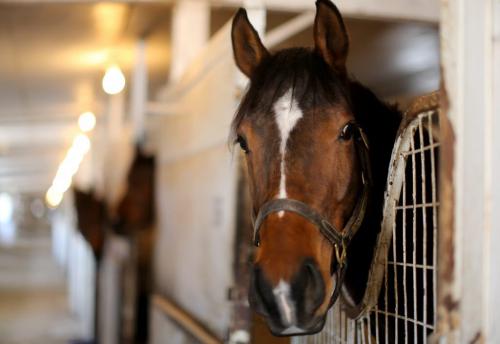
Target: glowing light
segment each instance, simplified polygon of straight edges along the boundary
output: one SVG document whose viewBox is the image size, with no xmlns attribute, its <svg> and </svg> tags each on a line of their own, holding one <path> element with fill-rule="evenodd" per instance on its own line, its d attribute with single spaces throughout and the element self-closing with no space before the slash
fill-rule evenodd
<svg viewBox="0 0 500 344">
<path fill-rule="evenodd" d="M 53 208 L 57 207 L 61 202 L 66 191 L 68 190 L 72 183 L 73 177 L 77 172 L 81 162 L 86 154 L 90 149 L 91 145 L 89 138 L 84 134 L 80 134 L 75 137 L 72 145 L 68 151 L 64 159 L 60 164 L 55 177 L 51 186 L 47 192 L 45 198 L 48 205 Z"/>
<path fill-rule="evenodd" d="M 83 156 L 77 152 L 74 148 L 71 148 L 66 157 L 60 165 L 56 175 L 56 179 L 59 175 L 73 175 L 77 172 L 82 159 L 83 159 Z M 76 152 L 72 154 L 71 155 L 72 152 Z"/>
<path fill-rule="evenodd" d="M 127 22 L 129 7 L 125 4 L 121 4 L 109 2 L 100 3 L 96 3 L 95 6 L 92 6 L 93 22 L 96 25 L 98 37 L 102 39 L 103 42 L 116 40 L 124 30 Z"/>
<path fill-rule="evenodd" d="M 13 213 L 13 203 L 12 199 L 9 194 L 5 193 L 1 193 L 0 196 L 0 221 L 1 223 L 5 222 L 5 223 L 10 221 L 12 217 Z"/>
<path fill-rule="evenodd" d="M 117 94 L 121 92 L 124 88 L 126 83 L 125 77 L 121 70 L 118 66 L 114 65 L 107 69 L 105 74 L 102 80 L 102 86 L 105 92 L 111 95 Z"/>
<path fill-rule="evenodd" d="M 87 153 L 89 151 L 90 147 L 90 141 L 88 137 L 84 134 L 80 134 L 75 137 L 75 138 L 73 142 L 73 148 L 79 153 L 76 155 L 83 155 Z"/>
<path fill-rule="evenodd" d="M 72 175 L 59 175 L 59 176 L 55 178 L 53 182 L 52 187 L 55 191 L 62 194 L 68 190 L 71 185 L 72 181 Z"/>
<path fill-rule="evenodd" d="M 54 208 L 58 206 L 61 202 L 64 194 L 56 190 L 52 187 L 50 187 L 46 194 L 46 201 L 49 206 Z"/>
<path fill-rule="evenodd" d="M 96 119 L 95 115 L 91 112 L 85 112 L 80 115 L 80 116 L 78 120 L 78 124 L 81 131 L 84 132 L 89 132 L 93 130 L 96 124 Z"/>
</svg>

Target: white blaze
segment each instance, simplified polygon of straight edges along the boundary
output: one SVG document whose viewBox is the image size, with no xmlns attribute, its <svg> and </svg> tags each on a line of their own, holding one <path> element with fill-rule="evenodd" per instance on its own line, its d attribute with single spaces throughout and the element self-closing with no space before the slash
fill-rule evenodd
<svg viewBox="0 0 500 344">
<path fill-rule="evenodd" d="M 292 89 L 289 89 L 283 96 L 278 99 L 274 105 L 275 118 L 280 134 L 281 139 L 280 146 L 281 161 L 280 164 L 280 175 L 281 173 L 278 198 L 287 198 L 286 187 L 286 171 L 285 160 L 287 143 L 289 136 L 299 119 L 303 117 L 303 113 L 295 99 L 293 100 Z M 282 217 L 284 212 L 281 211 L 277 214 Z"/>
<path fill-rule="evenodd" d="M 291 298 L 291 290 L 290 285 L 282 280 L 281 279 L 277 286 L 273 289 L 273 293 L 281 316 L 282 323 L 288 326 L 287 327 L 295 325 L 296 321 L 295 310 L 295 306 Z"/>
</svg>

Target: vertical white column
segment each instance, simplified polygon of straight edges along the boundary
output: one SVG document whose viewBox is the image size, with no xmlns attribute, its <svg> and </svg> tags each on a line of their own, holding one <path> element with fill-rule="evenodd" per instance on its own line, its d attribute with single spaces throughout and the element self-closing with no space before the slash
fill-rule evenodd
<svg viewBox="0 0 500 344">
<path fill-rule="evenodd" d="M 123 92 L 117 93 L 119 94 L 109 96 L 108 110 L 107 115 L 108 115 L 107 122 L 107 136 L 110 141 L 117 141 L 120 137 L 120 133 L 123 131 L 124 121 L 125 101 Z"/>
<path fill-rule="evenodd" d="M 493 209 L 491 200 L 493 139 L 492 127 L 493 123 L 492 70 L 493 63 L 492 54 L 493 33 L 492 26 L 492 0 L 482 0 L 478 1 L 462 0 L 451 1 L 441 0 L 441 37 L 443 72 L 443 82 L 449 102 L 448 115 L 455 138 L 453 175 L 454 199 L 454 229 L 454 253 L 453 282 L 441 287 L 449 288 L 448 310 L 452 315 L 449 321 L 453 328 L 448 333 L 448 342 L 491 342 L 488 337 L 488 322 L 492 309 L 490 289 L 492 280 L 490 265 L 493 251 L 500 249 L 499 245 L 491 242 L 492 234 L 492 214 L 500 212 L 500 209 Z M 451 150 L 443 149 L 445 153 Z"/>
<path fill-rule="evenodd" d="M 491 232 L 489 239 L 490 253 L 488 271 L 489 285 L 488 298 L 487 302 L 489 306 L 487 329 L 487 341 L 493 343 L 500 343 L 500 297 L 500 276 L 499 272 L 500 256 L 500 184 L 497 177 L 500 176 L 500 136 L 497 131 L 500 130 L 500 1 L 495 1 L 492 6 L 493 35 L 492 40 L 492 64 L 490 72 L 493 78 L 492 83 L 492 91 L 484 96 L 492 98 L 492 107 L 488 138 L 490 146 L 487 157 L 490 161 L 490 172 L 488 177 L 489 181 L 487 188 L 489 191 L 488 199 L 489 205 L 489 210 L 487 216 L 488 225 Z"/>
<path fill-rule="evenodd" d="M 107 125 L 107 132 L 101 132 L 104 145 L 103 166 L 101 171 L 104 175 L 103 182 L 103 195 L 109 207 L 115 205 L 123 191 L 124 181 L 126 177 L 127 166 L 129 161 L 130 139 L 130 132 L 125 124 L 125 100 L 124 91 L 115 95 L 110 95 L 108 100 Z"/>
<path fill-rule="evenodd" d="M 208 1 L 186 0 L 176 2 L 173 10 L 172 27 L 172 42 L 171 49 L 172 53 L 170 75 L 170 82 L 176 82 L 179 80 L 186 68 L 197 54 L 198 54 L 205 45 L 209 37 L 210 11 L 210 7 Z"/>
<path fill-rule="evenodd" d="M 134 135 L 134 139 L 136 142 L 142 140 L 144 135 L 144 125 L 147 97 L 147 84 L 148 80 L 146 60 L 146 45 L 144 40 L 140 40 L 136 43 L 135 52 L 135 58 L 133 71 L 132 75 L 131 86 L 130 112 Z"/>
</svg>

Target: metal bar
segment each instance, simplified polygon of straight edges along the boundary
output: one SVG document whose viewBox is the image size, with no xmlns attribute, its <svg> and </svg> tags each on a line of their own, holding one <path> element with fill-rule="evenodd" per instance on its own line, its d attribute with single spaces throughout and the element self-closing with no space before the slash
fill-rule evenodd
<svg viewBox="0 0 500 344">
<path fill-rule="evenodd" d="M 366 332 L 366 328 L 365 323 L 363 319 L 360 319 L 362 320 L 358 323 L 357 321 L 357 326 L 360 338 L 361 338 L 361 343 L 367 343 L 367 339 L 365 334 Z"/>
<path fill-rule="evenodd" d="M 436 266 L 430 265 L 415 264 L 415 267 L 426 270 L 434 270 Z M 401 262 L 387 261 L 390 263 L 399 266 L 406 267 L 410 267 L 413 265 L 407 264 L 405 264 Z"/>
<path fill-rule="evenodd" d="M 439 202 L 434 203 L 430 202 L 432 203 L 418 204 L 407 206 L 396 206 L 395 208 L 398 210 L 408 210 L 408 209 L 412 210 L 416 208 L 429 208 L 437 206 L 439 206 Z"/>
<path fill-rule="evenodd" d="M 394 312 L 389 312 L 386 314 L 392 317 L 396 317 L 399 319 L 403 320 L 420 325 L 421 326 L 425 326 L 426 328 L 433 329 L 435 328 L 435 326 L 430 324 L 425 324 L 422 322 L 412 318 L 407 318 L 401 315 L 393 313 Z M 376 311 L 385 315 L 386 315 L 384 312 Z"/>
<path fill-rule="evenodd" d="M 410 143 L 412 155 L 411 154 L 412 162 L 412 201 L 414 206 L 412 220 L 412 232 L 413 236 L 412 255 L 412 261 L 413 283 L 413 316 L 417 321 L 417 292 L 416 281 L 417 277 L 415 265 L 416 261 L 416 248 L 415 250 L 417 240 L 416 239 L 416 220 L 417 214 L 416 201 L 417 203 L 416 194 L 416 168 L 415 145 L 414 134 L 412 134 Z M 414 323 L 414 343 L 418 342 L 417 341 L 417 325 L 418 324 Z"/>
<path fill-rule="evenodd" d="M 354 342 L 352 343 L 357 343 L 356 338 L 356 331 L 355 321 L 353 321 L 346 319 L 346 320 L 348 327 L 348 331 L 347 342 L 349 343 Z"/>
<path fill-rule="evenodd" d="M 393 213 L 394 213 L 393 220 L 393 233 L 392 237 L 393 245 L 393 258 L 394 280 L 393 278 L 394 284 L 395 310 L 395 314 L 399 311 L 398 302 L 398 288 L 397 284 L 398 280 L 397 267 L 398 266 L 397 261 L 397 228 L 396 219 L 397 209 L 396 205 L 398 204 L 394 200 Z M 395 329 L 394 339 L 397 343 L 398 335 L 398 319 L 394 317 Z"/>
<path fill-rule="evenodd" d="M 434 143 L 434 144 L 419 148 L 406 152 L 401 153 L 406 156 L 413 155 L 411 154 L 418 153 L 433 149 L 439 146 L 439 143 Z"/>
<path fill-rule="evenodd" d="M 435 152 L 433 148 L 430 152 L 431 154 L 431 182 L 432 196 L 431 203 L 438 205 L 437 198 L 436 173 Z M 437 215 L 437 206 L 433 206 L 433 217 L 432 221 L 433 225 L 433 259 L 432 264 L 437 267 L 437 228 L 438 230 L 437 222 L 438 224 Z M 433 312 L 434 316 L 433 323 L 436 324 L 437 322 L 437 269 L 434 269 L 433 274 Z M 429 134 L 430 142 L 432 145 L 434 141 L 432 119 L 432 115 L 428 117 L 429 123 Z"/>
<path fill-rule="evenodd" d="M 408 303 L 407 297 L 406 278 L 406 270 L 407 269 L 403 268 L 403 283 L 404 305 L 404 328 L 405 334 L 408 333 L 408 309 L 407 311 Z M 406 210 L 402 211 L 403 237 L 403 264 L 407 265 L 406 264 Z M 402 205 L 406 207 L 406 164 L 404 164 L 403 172 L 403 176 Z M 409 342 L 407 336 L 405 336 L 405 343 Z M 406 156 L 402 155 L 402 159 L 406 159 Z"/>
<path fill-rule="evenodd" d="M 427 210 L 423 207 L 422 212 L 423 236 L 422 255 L 422 262 L 424 266 L 427 265 L 427 218 L 426 214 Z M 422 203 L 425 203 L 427 200 L 426 190 L 427 182 L 426 184 L 425 167 L 425 153 L 421 152 L 420 154 L 421 160 L 421 185 L 422 189 L 421 191 Z M 422 269 L 423 277 L 423 290 L 424 294 L 423 301 L 423 321 L 426 325 L 427 321 L 427 271 Z M 420 144 L 423 145 L 424 143 L 424 138 L 422 124 L 422 117 L 419 117 L 419 126 L 418 130 L 419 132 Z M 424 326 L 423 331 L 423 340 L 425 344 L 427 340 L 426 330 Z"/>
<path fill-rule="evenodd" d="M 367 342 L 368 344 L 372 344 L 371 324 L 371 316 L 369 313 L 367 316 L 366 314 L 367 330 L 368 340 Z"/>
</svg>

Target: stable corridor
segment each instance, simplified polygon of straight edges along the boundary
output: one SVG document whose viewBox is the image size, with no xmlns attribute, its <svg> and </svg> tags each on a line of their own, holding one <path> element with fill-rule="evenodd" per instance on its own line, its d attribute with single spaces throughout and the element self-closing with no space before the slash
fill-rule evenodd
<svg viewBox="0 0 500 344">
<path fill-rule="evenodd" d="M 3 235 L 0 241 L 0 343 L 5 344 L 24 344 L 39 343 L 54 344 L 71 343 L 74 338 L 80 337 L 78 319 L 71 314 L 65 276 L 62 268 L 57 265 L 52 254 L 51 233 L 49 225 L 43 221 L 36 221 L 16 229 L 10 224 L 0 224 Z"/>
</svg>

